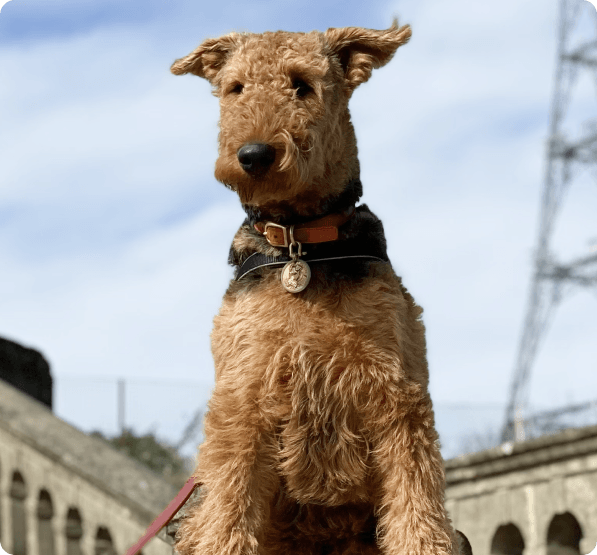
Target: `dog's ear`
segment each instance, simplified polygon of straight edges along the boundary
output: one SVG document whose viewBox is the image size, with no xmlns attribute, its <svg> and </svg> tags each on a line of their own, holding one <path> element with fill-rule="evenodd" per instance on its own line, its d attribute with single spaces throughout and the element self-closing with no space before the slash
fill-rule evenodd
<svg viewBox="0 0 597 555">
<path fill-rule="evenodd" d="M 375 30 L 355 27 L 337 28 L 330 28 L 324 34 L 325 39 L 333 54 L 337 56 L 344 71 L 346 85 L 350 93 L 359 85 L 367 81 L 370 77 L 373 69 L 381 67 L 390 61 L 398 47 L 406 43 L 410 39 L 412 32 L 409 24 L 398 28 L 398 23 L 395 18 L 392 25 L 388 30 Z"/>
<path fill-rule="evenodd" d="M 188 55 L 175 61 L 170 68 L 173 74 L 179 75 L 190 73 L 206 79 L 216 86 L 218 74 L 232 53 L 237 47 L 239 43 L 239 35 L 236 33 L 232 33 L 215 39 L 207 39 L 198 47 Z"/>
</svg>

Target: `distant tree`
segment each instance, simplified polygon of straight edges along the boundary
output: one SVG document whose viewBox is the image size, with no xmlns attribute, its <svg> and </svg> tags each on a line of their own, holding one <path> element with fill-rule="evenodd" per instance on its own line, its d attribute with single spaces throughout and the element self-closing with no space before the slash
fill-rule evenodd
<svg viewBox="0 0 597 555">
<path fill-rule="evenodd" d="M 107 437 L 99 431 L 93 431 L 90 435 L 104 440 L 118 450 L 137 460 L 165 479 L 176 487 L 182 487 L 192 472 L 192 461 L 181 456 L 175 447 L 158 440 L 152 432 L 142 436 L 137 436 L 129 429 L 125 429 L 122 434 L 112 437 Z"/>
</svg>

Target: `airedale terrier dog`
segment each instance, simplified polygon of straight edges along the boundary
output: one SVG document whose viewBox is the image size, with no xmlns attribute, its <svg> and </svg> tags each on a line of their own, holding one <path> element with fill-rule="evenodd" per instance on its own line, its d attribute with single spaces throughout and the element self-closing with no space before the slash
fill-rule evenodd
<svg viewBox="0 0 597 555">
<path fill-rule="evenodd" d="M 374 68 L 384 66 L 412 34 L 409 25 L 398 28 L 396 20 L 389 29 L 333 28 L 323 32 L 297 33 L 231 34 L 203 42 L 195 51 L 171 65 L 174 75 L 190 73 L 208 79 L 220 101 L 221 115 L 216 178 L 238 194 L 247 217 L 234 237 L 228 261 L 237 269 L 226 293 L 211 336 L 217 379 L 205 421 L 205 437 L 193 477 L 204 485 L 203 496 L 179 529 L 177 549 L 182 555 L 325 554 L 451 555 L 459 552 L 457 537 L 444 507 L 445 476 L 428 388 L 428 372 L 422 312 L 389 264 L 382 224 L 366 205 L 354 206 L 362 195 L 355 133 L 348 113 L 348 101 L 358 85 L 368 80 Z"/>
</svg>

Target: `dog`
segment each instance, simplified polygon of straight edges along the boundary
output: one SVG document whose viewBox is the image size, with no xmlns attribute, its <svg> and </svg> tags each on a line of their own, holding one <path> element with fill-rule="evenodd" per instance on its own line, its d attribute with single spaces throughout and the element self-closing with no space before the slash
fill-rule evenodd
<svg viewBox="0 0 597 555">
<path fill-rule="evenodd" d="M 211 335 L 216 377 L 194 479 L 203 484 L 201 502 L 194 506 L 178 532 L 177 551 L 183 555 L 323 554 L 456 555 L 461 545 L 444 506 L 445 478 L 428 386 L 425 334 L 421 310 L 395 273 L 388 258 L 382 223 L 365 205 L 355 206 L 362 194 L 356 140 L 347 104 L 354 90 L 394 56 L 395 51 L 410 39 L 411 29 L 394 21 L 390 29 L 332 28 L 322 33 L 267 32 L 262 34 L 230 34 L 205 41 L 189 55 L 175 61 L 170 70 L 177 75 L 190 73 L 209 80 L 221 105 L 219 152 L 214 177 L 237 194 L 247 217 L 233 239 L 228 261 L 237 271 L 225 295 Z"/>
</svg>

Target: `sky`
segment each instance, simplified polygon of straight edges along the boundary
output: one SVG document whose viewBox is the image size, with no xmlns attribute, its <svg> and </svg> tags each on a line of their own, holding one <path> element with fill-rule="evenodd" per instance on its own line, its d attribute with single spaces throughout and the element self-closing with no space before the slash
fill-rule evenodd
<svg viewBox="0 0 597 555">
<path fill-rule="evenodd" d="M 527 305 L 546 167 L 546 151 L 557 54 L 558 8 L 557 0 L 503 0 L 500 4 L 462 0 L 327 1 L 283 0 L 196 2 L 185 0 L 11 0 L 0 11 L 0 335 L 41 351 L 51 364 L 56 415 L 86 431 L 118 432 L 116 380 L 126 380 L 125 424 L 141 434 L 150 431 L 175 444 L 195 412 L 205 406 L 215 379 L 208 335 L 233 271 L 226 263 L 230 241 L 244 217 L 238 198 L 215 180 L 218 104 L 207 82 L 192 75 L 177 77 L 169 72 L 170 65 L 206 39 L 235 31 L 307 31 L 347 26 L 388 28 L 394 16 L 413 27 L 412 40 L 355 92 L 350 105 L 358 142 L 365 202 L 383 221 L 393 266 L 424 311 L 430 370 L 430 389 L 445 457 L 456 456 L 471 437 L 484 442 L 502 425 Z M 597 297 L 594 290 L 574 289 L 563 296 L 531 370 L 529 412 L 597 399 Z M 597 174 L 587 166 L 579 168 L 562 200 L 552 244 L 553 257 L 566 262 L 597 249 Z M 576 135 L 597 115 L 594 75 L 579 74 L 566 120 L 566 134 Z M 595 8 L 579 0 L 578 37 L 595 36 Z M 184 448 L 193 454 L 199 435 Z"/>
</svg>

